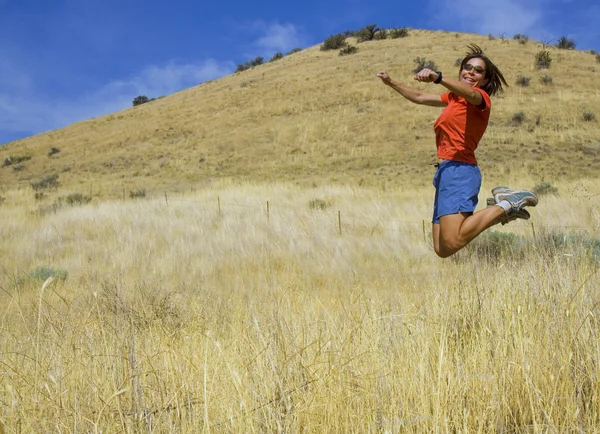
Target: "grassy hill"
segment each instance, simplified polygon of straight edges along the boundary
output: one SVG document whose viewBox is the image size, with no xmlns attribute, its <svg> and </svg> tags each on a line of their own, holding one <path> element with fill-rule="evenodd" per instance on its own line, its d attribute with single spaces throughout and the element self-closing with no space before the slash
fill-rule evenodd
<svg viewBox="0 0 600 434">
<path fill-rule="evenodd" d="M 464 55 L 467 43 L 478 43 L 503 71 L 510 85 L 504 95 L 494 98 L 491 123 L 477 153 L 486 180 L 508 182 L 523 174 L 534 179 L 553 181 L 595 176 L 600 166 L 600 140 L 597 120 L 586 121 L 583 115 L 600 117 L 600 95 L 592 90 L 600 68 L 594 56 L 586 52 L 546 47 L 552 58 L 551 68 L 539 71 L 535 66 L 535 54 L 542 50 L 542 43 L 495 39 L 480 35 L 411 30 L 409 37 L 359 43 L 349 38 L 359 49 L 356 54 L 341 57 L 337 51 L 320 51 L 318 45 L 255 68 L 218 79 L 145 104 L 1 146 L 0 161 L 19 156 L 31 159 L 0 168 L 0 180 L 5 191 L 26 186 L 50 175 L 57 175 L 61 187 L 57 194 L 82 193 L 97 197 L 119 196 L 130 190 L 145 189 L 150 193 L 200 188 L 215 179 L 232 179 L 236 181 L 287 181 L 305 185 L 338 184 L 376 186 L 429 184 L 433 171 L 430 165 L 435 159 L 433 124 L 440 110 L 413 105 L 380 83 L 374 73 L 386 68 L 393 78 L 433 92 L 442 92 L 442 88 L 412 81 L 415 57 L 432 59 L 447 76 L 457 73 L 456 60 Z M 527 88 L 515 84 L 519 75 L 532 78 Z M 552 84 L 543 84 L 539 77 L 549 74 Z M 61 151 L 49 156 L 53 147 Z M 513 120 L 522 116 L 521 124 Z"/>
</svg>

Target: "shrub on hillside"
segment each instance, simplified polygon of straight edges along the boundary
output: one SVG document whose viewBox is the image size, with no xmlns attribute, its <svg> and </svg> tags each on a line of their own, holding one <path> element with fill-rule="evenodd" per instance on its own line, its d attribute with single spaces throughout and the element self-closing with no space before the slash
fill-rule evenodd
<svg viewBox="0 0 600 434">
<path fill-rule="evenodd" d="M 31 279 L 40 281 L 44 281 L 51 277 L 58 279 L 63 280 L 67 279 L 68 273 L 66 270 L 56 268 L 40 266 L 29 271 L 28 275 Z"/>
<path fill-rule="evenodd" d="M 533 188 L 533 192 L 538 196 L 551 195 L 557 195 L 558 193 L 558 189 L 549 182 L 543 182 L 538 184 Z"/>
<path fill-rule="evenodd" d="M 342 56 L 356 53 L 358 50 L 359 49 L 355 46 L 349 45 L 343 48 L 339 51 L 339 55 Z"/>
<path fill-rule="evenodd" d="M 4 162 L 2 167 L 10 166 L 13 165 L 18 164 L 22 162 L 27 161 L 31 159 L 31 156 L 8 156 L 10 157 L 6 158 Z"/>
<path fill-rule="evenodd" d="M 331 204 L 321 199 L 314 199 L 310 201 L 309 201 L 308 205 L 310 209 L 317 210 L 324 210 L 330 207 L 332 205 Z"/>
<path fill-rule="evenodd" d="M 409 36 L 409 33 L 408 28 L 404 27 L 402 28 L 397 28 L 391 29 L 389 30 L 389 34 L 392 39 L 403 38 Z"/>
<path fill-rule="evenodd" d="M 285 55 L 289 55 L 302 51 L 302 48 L 295 48 L 291 50 Z"/>
<path fill-rule="evenodd" d="M 521 111 L 519 112 L 514 113 L 511 121 L 513 125 L 521 125 L 523 122 L 525 118 L 525 116 L 524 112 Z"/>
<path fill-rule="evenodd" d="M 531 78 L 532 77 L 527 77 L 520 75 L 518 75 L 517 78 L 516 83 L 518 86 L 525 87 L 529 86 Z"/>
<path fill-rule="evenodd" d="M 51 156 L 56 154 L 60 152 L 60 149 L 55 147 L 52 147 L 49 151 L 47 155 L 49 156 L 47 157 L 51 157 Z"/>
<path fill-rule="evenodd" d="M 553 80 L 551 76 L 547 74 L 543 74 L 545 75 L 540 76 L 540 82 L 545 85 L 549 85 L 552 84 Z"/>
<path fill-rule="evenodd" d="M 537 69 L 547 69 L 551 66 L 552 59 L 549 52 L 545 50 L 538 52 L 535 57 L 535 62 Z"/>
<path fill-rule="evenodd" d="M 557 48 L 566 49 L 575 49 L 576 45 L 574 41 L 575 40 L 569 39 L 565 36 L 561 36 L 563 37 L 560 37 L 556 45 Z"/>
<path fill-rule="evenodd" d="M 133 190 L 129 192 L 129 197 L 132 198 L 145 198 L 146 196 L 146 189 L 142 189 L 144 188 L 141 189 Z"/>
<path fill-rule="evenodd" d="M 506 233 L 493 231 L 486 231 L 477 238 L 471 244 L 471 252 L 478 258 L 482 258 L 490 260 L 496 260 L 508 256 L 512 258 L 520 257 L 524 256 L 525 250 L 527 243 L 524 236 L 515 234 L 510 232 Z"/>
<path fill-rule="evenodd" d="M 600 54 L 596 54 L 595 57 L 597 62 L 600 63 Z"/>
<path fill-rule="evenodd" d="M 513 36 L 513 39 L 518 41 L 519 43 L 523 45 L 527 43 L 529 41 L 529 37 L 527 35 L 518 33 Z"/>
<path fill-rule="evenodd" d="M 239 72 L 247 70 L 260 65 L 264 63 L 264 58 L 259 56 L 254 59 L 250 61 L 245 62 L 242 64 L 238 64 L 235 72 Z"/>
<path fill-rule="evenodd" d="M 329 37 L 324 41 L 320 48 L 321 51 L 325 51 L 329 50 L 340 49 L 347 45 L 346 40 L 346 36 L 342 34 L 337 34 Z"/>
<path fill-rule="evenodd" d="M 276 52 L 270 60 L 269 62 L 272 62 L 280 59 L 284 57 L 284 55 L 280 52 Z"/>
<path fill-rule="evenodd" d="M 382 40 L 386 39 L 388 35 L 388 31 L 385 29 L 378 29 L 380 30 L 376 32 L 374 36 L 374 40 Z"/>
<path fill-rule="evenodd" d="M 359 42 L 372 41 L 375 37 L 375 35 L 380 29 L 376 27 L 376 24 L 371 24 L 360 29 L 355 35 Z"/>
<path fill-rule="evenodd" d="M 60 203 L 64 201 L 67 205 L 73 206 L 78 205 L 84 205 L 89 203 L 92 199 L 90 196 L 84 195 L 80 193 L 73 193 L 59 199 Z"/>
<path fill-rule="evenodd" d="M 435 70 L 433 71 L 438 70 L 438 68 L 434 61 L 428 60 L 424 57 L 418 57 L 413 60 L 418 65 L 411 71 L 415 73 L 415 74 L 426 68 L 428 69 Z"/>
<path fill-rule="evenodd" d="M 582 119 L 585 121 L 589 122 L 590 121 L 595 121 L 596 118 L 594 113 L 592 112 L 584 112 L 582 115 Z"/>
<path fill-rule="evenodd" d="M 132 106 L 137 106 L 146 103 L 150 101 L 148 97 L 144 95 L 140 95 L 136 97 L 135 97 L 132 102 Z"/>
<path fill-rule="evenodd" d="M 39 181 L 30 183 L 31 187 L 36 191 L 46 189 L 50 189 L 57 188 L 60 184 L 58 180 L 58 174 L 52 174 L 44 177 Z"/>
</svg>

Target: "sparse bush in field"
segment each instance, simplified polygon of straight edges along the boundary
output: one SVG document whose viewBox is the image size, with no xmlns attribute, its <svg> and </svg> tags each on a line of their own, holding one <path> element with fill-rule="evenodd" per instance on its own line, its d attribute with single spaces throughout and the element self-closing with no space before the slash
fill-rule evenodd
<svg viewBox="0 0 600 434">
<path fill-rule="evenodd" d="M 540 77 L 540 82 L 545 85 L 551 85 L 553 81 L 552 77 L 550 75 L 546 74 L 545 74 L 541 76 Z"/>
<path fill-rule="evenodd" d="M 146 189 L 142 189 L 144 188 L 141 189 L 133 190 L 129 192 L 129 197 L 132 198 L 142 198 L 146 197 Z"/>
<path fill-rule="evenodd" d="M 9 157 L 5 159 L 2 167 L 10 166 L 16 164 L 27 161 L 31 159 L 31 156 L 9 156 Z"/>
<path fill-rule="evenodd" d="M 527 242 L 523 236 L 512 233 L 507 233 L 492 231 L 486 231 L 477 238 L 471 243 L 473 253 L 479 258 L 484 258 L 493 260 L 508 256 L 515 258 L 524 255 L 525 248 L 527 247 Z"/>
<path fill-rule="evenodd" d="M 51 277 L 58 279 L 63 280 L 67 279 L 68 273 L 66 270 L 56 268 L 40 266 L 29 271 L 28 275 L 31 279 L 40 281 L 44 281 Z"/>
<path fill-rule="evenodd" d="M 512 120 L 512 124 L 514 125 L 518 125 L 522 124 L 525 118 L 525 116 L 524 112 L 520 111 L 513 114 Z"/>
<path fill-rule="evenodd" d="M 60 199 L 59 201 L 63 201 L 68 205 L 72 206 L 77 205 L 84 205 L 89 203 L 92 199 L 90 196 L 84 195 L 80 193 L 72 193 L 74 194 L 70 194 L 65 197 Z"/>
<path fill-rule="evenodd" d="M 597 62 L 600 63 L 600 54 L 596 54 L 595 57 Z"/>
<path fill-rule="evenodd" d="M 339 55 L 344 56 L 342 55 L 347 55 L 356 53 L 358 50 L 359 49 L 355 46 L 349 45 L 343 48 L 339 51 Z"/>
<path fill-rule="evenodd" d="M 280 59 L 284 57 L 284 55 L 280 52 L 276 52 L 270 60 L 270 62 L 272 62 Z"/>
<path fill-rule="evenodd" d="M 385 29 L 379 29 L 375 34 L 373 39 L 376 40 L 384 40 L 386 39 L 388 35 L 388 31 Z"/>
<path fill-rule="evenodd" d="M 132 102 L 132 106 L 138 106 L 142 104 L 146 103 L 150 101 L 148 97 L 144 95 L 140 95 L 140 96 L 135 97 Z"/>
<path fill-rule="evenodd" d="M 264 58 L 259 56 L 254 59 L 250 61 L 245 62 L 242 64 L 238 64 L 235 72 L 239 72 L 247 70 L 260 65 L 264 63 Z"/>
<path fill-rule="evenodd" d="M 55 147 L 52 147 L 48 152 L 48 157 L 49 157 L 56 154 L 60 152 L 60 149 Z"/>
<path fill-rule="evenodd" d="M 488 36 L 488 40 L 495 40 L 496 38 L 493 34 L 489 33 Z"/>
<path fill-rule="evenodd" d="M 402 28 L 398 28 L 390 29 L 389 32 L 390 37 L 393 39 L 401 38 L 409 36 L 409 33 L 408 28 L 404 27 Z"/>
<path fill-rule="evenodd" d="M 594 113 L 592 112 L 584 112 L 582 115 L 582 119 L 585 121 L 589 122 L 590 121 L 595 121 L 596 118 Z"/>
<path fill-rule="evenodd" d="M 560 37 L 556 45 L 557 48 L 566 49 L 575 49 L 576 45 L 574 41 L 575 40 L 569 39 L 565 36 L 561 36 L 563 37 Z"/>
<path fill-rule="evenodd" d="M 590 51 L 589 49 L 589 54 L 594 55 L 596 54 L 596 51 L 592 49 Z"/>
<path fill-rule="evenodd" d="M 346 36 L 342 34 L 337 34 L 329 37 L 324 41 L 320 48 L 321 51 L 325 51 L 329 50 L 340 49 L 347 45 L 346 40 Z"/>
<path fill-rule="evenodd" d="M 2 196 L 0 196 L 0 206 L 5 200 L 6 199 Z"/>
<path fill-rule="evenodd" d="M 35 200 L 41 200 L 45 198 L 46 196 L 46 194 L 45 193 L 40 191 L 36 191 L 34 195 Z"/>
<path fill-rule="evenodd" d="M 459 67 L 462 63 L 463 58 L 461 57 L 460 57 L 456 59 L 454 63 L 454 66 Z"/>
<path fill-rule="evenodd" d="M 535 57 L 535 62 L 537 69 L 546 69 L 550 68 L 551 63 L 552 59 L 549 52 L 545 50 L 538 52 Z"/>
<path fill-rule="evenodd" d="M 543 182 L 538 184 L 533 188 L 533 192 L 537 195 L 539 196 L 550 195 L 557 195 L 558 193 L 558 189 L 549 182 Z"/>
<path fill-rule="evenodd" d="M 413 60 L 418 65 L 411 71 L 415 74 L 426 68 L 428 69 L 435 70 L 433 71 L 438 70 L 438 68 L 434 61 L 428 60 L 427 61 L 425 57 L 418 57 Z"/>
<path fill-rule="evenodd" d="M 375 35 L 380 29 L 376 27 L 376 24 L 372 24 L 367 26 L 360 29 L 355 35 L 359 42 L 372 41 L 375 37 Z"/>
<path fill-rule="evenodd" d="M 330 207 L 330 204 L 324 200 L 320 199 L 314 199 L 308 202 L 308 204 L 310 209 L 317 210 L 324 210 Z"/>
<path fill-rule="evenodd" d="M 518 75 L 517 78 L 516 83 L 518 86 L 525 87 L 529 86 L 531 78 L 520 75 Z"/>
<path fill-rule="evenodd" d="M 291 50 L 285 55 L 289 55 L 302 51 L 302 48 L 295 48 Z"/>
<path fill-rule="evenodd" d="M 30 183 L 31 187 L 36 191 L 40 190 L 47 189 L 57 188 L 60 184 L 58 180 L 58 174 L 51 174 L 53 175 L 48 175 L 44 177 L 39 181 Z"/>
<path fill-rule="evenodd" d="M 567 252 L 576 255 L 583 255 L 587 256 L 595 263 L 600 262 L 600 239 L 588 235 L 584 233 L 566 233 L 550 232 L 541 235 L 538 239 L 538 245 L 549 252 L 549 256 L 555 256 L 556 251 Z"/>
<path fill-rule="evenodd" d="M 349 37 L 354 37 L 356 35 L 357 31 L 353 30 L 347 30 L 343 32 L 343 33 L 346 38 Z"/>
<path fill-rule="evenodd" d="M 14 171 L 19 172 L 25 169 L 25 165 L 19 164 L 17 165 L 15 165 L 11 166 L 13 170 Z"/>
<path fill-rule="evenodd" d="M 519 43 L 523 45 L 527 43 L 529 40 L 529 36 L 528 36 L 524 34 L 518 34 L 520 33 L 513 35 L 513 39 L 518 41 Z"/>
</svg>

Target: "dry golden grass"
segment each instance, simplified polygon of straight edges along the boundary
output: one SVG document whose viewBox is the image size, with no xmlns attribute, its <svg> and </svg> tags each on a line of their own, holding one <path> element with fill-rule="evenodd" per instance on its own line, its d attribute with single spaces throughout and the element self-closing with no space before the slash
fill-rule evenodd
<svg viewBox="0 0 600 434">
<path fill-rule="evenodd" d="M 428 164 L 435 160 L 435 149 L 432 125 L 440 110 L 412 105 L 380 83 L 374 73 L 386 67 L 394 78 L 411 84 L 415 57 L 431 59 L 449 76 L 456 70 L 455 60 L 464 55 L 468 43 L 479 43 L 503 71 L 510 85 L 504 96 L 495 98 L 491 122 L 477 156 L 488 180 L 504 183 L 507 175 L 527 174 L 539 181 L 557 181 L 597 176 L 600 164 L 597 122 L 584 122 L 582 112 L 594 112 L 600 118 L 600 95 L 593 86 L 597 79 L 598 64 L 592 54 L 548 47 L 553 60 L 549 70 L 537 71 L 534 66 L 535 55 L 543 46 L 533 41 L 523 46 L 514 41 L 489 40 L 487 36 L 413 30 L 408 38 L 360 43 L 357 55 L 339 56 L 337 51 L 323 52 L 316 46 L 253 69 L 224 77 L 146 104 L 0 147 L 0 162 L 11 156 L 31 156 L 19 172 L 12 167 L 0 168 L 0 180 L 7 189 L 30 184 L 49 174 L 58 174 L 64 193 L 79 193 L 112 198 L 142 187 L 150 192 L 179 191 L 202 186 L 216 179 L 233 179 L 254 182 L 294 182 L 304 186 L 323 185 L 376 186 L 429 185 L 431 176 Z M 531 77 L 531 86 L 523 88 L 514 84 L 519 74 Z M 510 126 L 514 113 L 523 111 L 526 119 L 521 126 Z M 543 73 L 553 76 L 553 84 L 545 87 L 538 79 Z M 415 84 L 430 91 L 441 92 L 442 88 L 424 84 Z M 62 151 L 48 158 L 51 147 Z"/>
<path fill-rule="evenodd" d="M 31 191 L 9 191 L 0 209 L 1 258 L 0 420 L 9 432 L 415 432 L 597 432 L 600 428 L 600 325 L 598 321 L 600 249 L 593 251 L 600 226 L 599 187 L 596 179 L 556 184 L 560 196 L 543 196 L 530 221 L 493 228 L 508 245 L 498 248 L 490 231 L 448 261 L 436 258 L 429 243 L 432 187 L 408 190 L 329 186 L 302 188 L 285 183 L 254 184 L 215 183 L 208 189 L 152 199 L 104 201 L 42 213 Z M 44 271 L 53 271 L 55 278 L 44 282 Z"/>
</svg>

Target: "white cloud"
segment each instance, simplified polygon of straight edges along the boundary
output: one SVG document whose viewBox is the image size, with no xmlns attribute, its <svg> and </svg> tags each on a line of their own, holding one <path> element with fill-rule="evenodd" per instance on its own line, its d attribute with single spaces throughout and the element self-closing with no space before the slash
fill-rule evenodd
<svg viewBox="0 0 600 434">
<path fill-rule="evenodd" d="M 269 25 L 265 30 L 265 34 L 257 39 L 255 43 L 257 47 L 268 52 L 268 54 L 273 54 L 276 52 L 280 52 L 284 53 L 289 51 L 294 48 L 302 48 L 302 38 L 295 26 L 291 24 L 281 24 L 275 23 Z"/>
<path fill-rule="evenodd" d="M 164 96 L 199 84 L 208 80 L 215 79 L 232 73 L 235 69 L 233 62 L 219 62 L 211 59 L 200 63 L 190 64 L 180 64 L 170 63 L 164 66 L 150 66 L 131 78 L 113 81 L 99 88 L 77 97 L 54 100 L 34 91 L 26 92 L 4 86 L 0 90 L 0 143 L 2 143 L 2 133 L 26 132 L 34 134 L 66 126 L 75 122 L 111 113 L 131 106 L 132 99 L 139 95 L 154 97 Z"/>
</svg>

